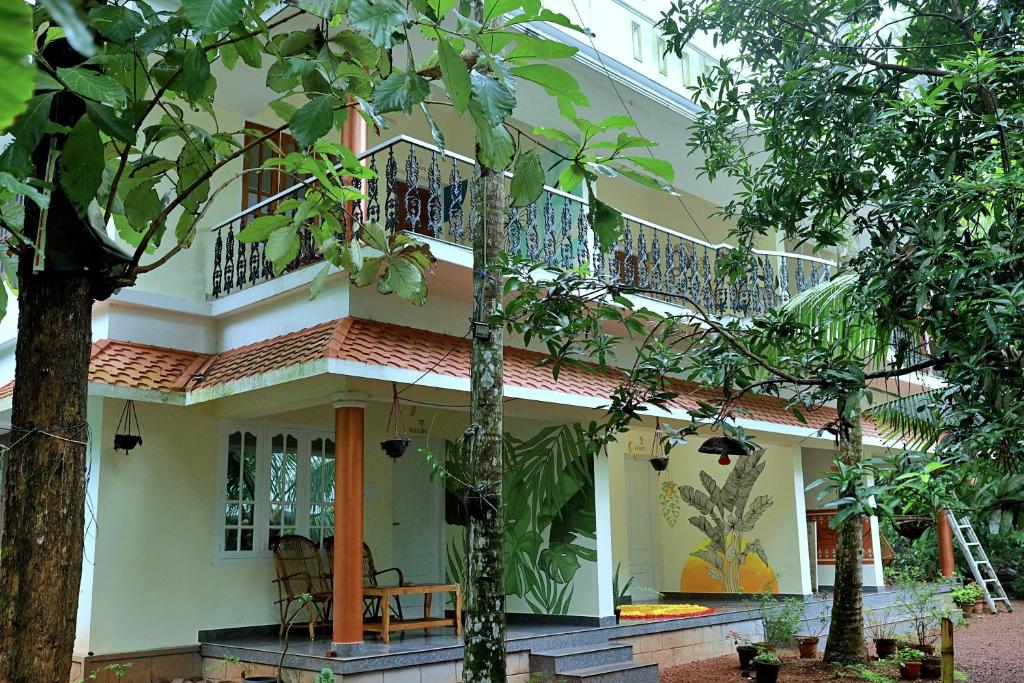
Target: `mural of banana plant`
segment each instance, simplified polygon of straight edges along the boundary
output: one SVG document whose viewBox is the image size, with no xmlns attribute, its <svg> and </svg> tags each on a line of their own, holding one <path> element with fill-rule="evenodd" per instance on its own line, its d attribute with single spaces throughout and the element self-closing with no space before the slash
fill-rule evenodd
<svg viewBox="0 0 1024 683">
<path fill-rule="evenodd" d="M 672 482 L 664 482 L 660 496 L 663 517 L 673 526 L 681 513 L 676 496 L 700 514 L 689 517 L 688 522 L 702 532 L 708 541 L 707 545 L 690 554 L 708 563 L 707 573 L 713 579 L 721 583 L 725 592 L 741 592 L 740 572 L 748 557 L 754 553 L 768 566 L 768 559 L 760 538 L 747 539 L 764 513 L 775 501 L 767 495 L 759 495 L 750 502 L 750 495 L 754 485 L 764 469 L 763 452 L 739 458 L 722 487 L 705 470 L 699 473 L 703 491 L 689 485 L 680 486 Z"/>
<path fill-rule="evenodd" d="M 579 424 L 545 428 L 525 441 L 506 433 L 504 446 L 505 470 L 503 481 L 506 561 L 505 588 L 508 595 L 521 597 L 535 614 L 567 614 L 573 595 L 573 578 L 584 563 L 595 563 L 597 558 L 592 541 L 596 539 L 596 526 L 593 457 L 582 447 L 584 436 Z M 451 475 L 446 477 L 446 523 L 457 530 L 449 535 L 446 551 L 449 579 L 462 580 L 464 562 L 463 541 L 466 518 L 461 481 L 469 481 L 459 443 L 447 442 L 446 466 Z"/>
</svg>

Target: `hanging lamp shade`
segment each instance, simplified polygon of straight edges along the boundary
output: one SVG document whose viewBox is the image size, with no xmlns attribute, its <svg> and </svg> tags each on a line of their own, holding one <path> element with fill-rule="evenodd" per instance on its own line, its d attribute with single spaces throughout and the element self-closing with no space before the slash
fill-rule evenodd
<svg viewBox="0 0 1024 683">
<path fill-rule="evenodd" d="M 738 439 L 728 436 L 717 436 L 706 439 L 698 449 L 698 452 L 720 456 L 718 462 L 722 465 L 727 465 L 731 463 L 730 456 L 744 456 L 749 455 L 749 452 Z"/>
</svg>

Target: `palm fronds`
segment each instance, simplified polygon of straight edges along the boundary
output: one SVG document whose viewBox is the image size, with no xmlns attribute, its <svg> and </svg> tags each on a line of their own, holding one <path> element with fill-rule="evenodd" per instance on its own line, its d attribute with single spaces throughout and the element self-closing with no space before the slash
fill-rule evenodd
<svg viewBox="0 0 1024 683">
<path fill-rule="evenodd" d="M 925 451 L 933 447 L 940 439 L 946 427 L 942 419 L 938 390 L 930 390 L 923 392 L 901 397 L 873 406 L 866 411 L 866 415 L 872 418 L 878 426 L 884 438 L 888 440 L 903 440 L 907 449 Z"/>
</svg>

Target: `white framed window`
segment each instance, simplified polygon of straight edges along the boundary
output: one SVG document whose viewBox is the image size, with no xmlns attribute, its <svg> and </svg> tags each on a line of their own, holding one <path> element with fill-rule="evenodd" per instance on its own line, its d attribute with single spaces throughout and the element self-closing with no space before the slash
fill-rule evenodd
<svg viewBox="0 0 1024 683">
<path fill-rule="evenodd" d="M 667 75 L 668 73 L 667 51 L 668 47 L 666 41 L 661 38 L 657 38 L 656 43 L 656 53 L 655 57 L 658 70 L 661 75 Z"/>
<path fill-rule="evenodd" d="M 223 428 L 219 458 L 219 474 L 215 532 L 215 558 L 220 561 L 262 560 L 272 556 L 271 546 L 282 535 L 301 534 L 318 543 L 326 536 L 333 535 L 334 513 L 334 437 L 329 431 L 261 425 L 230 425 Z"/>
<path fill-rule="evenodd" d="M 639 23 L 635 21 L 631 21 L 631 35 L 633 54 L 634 59 L 639 62 L 643 62 L 643 44 L 641 27 Z"/>
<path fill-rule="evenodd" d="M 685 50 L 681 52 L 680 61 L 682 80 L 683 85 L 687 87 L 692 87 L 694 84 L 694 80 L 692 70 L 692 65 L 693 59 L 689 50 Z"/>
</svg>

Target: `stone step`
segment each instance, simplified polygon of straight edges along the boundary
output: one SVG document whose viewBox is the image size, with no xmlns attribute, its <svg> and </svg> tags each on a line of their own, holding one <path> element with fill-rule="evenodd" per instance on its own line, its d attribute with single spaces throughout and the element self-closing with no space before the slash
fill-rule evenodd
<svg viewBox="0 0 1024 683">
<path fill-rule="evenodd" d="M 659 683 L 659 669 L 656 663 L 632 662 L 617 663 L 572 670 L 556 674 L 556 680 L 574 683 Z"/>
<path fill-rule="evenodd" d="M 531 652 L 530 657 L 530 673 L 558 674 L 571 670 L 582 669 L 611 664 L 631 662 L 632 658 L 632 645 L 620 643 L 599 643 L 568 648 Z"/>
</svg>

